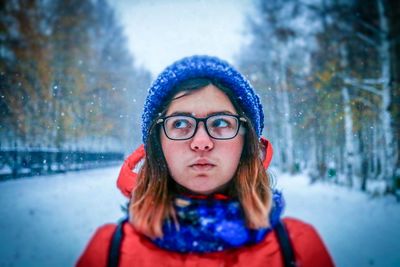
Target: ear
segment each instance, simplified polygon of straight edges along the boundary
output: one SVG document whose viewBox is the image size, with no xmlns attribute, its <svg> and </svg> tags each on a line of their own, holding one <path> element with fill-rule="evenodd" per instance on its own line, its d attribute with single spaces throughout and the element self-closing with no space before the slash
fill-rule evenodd
<svg viewBox="0 0 400 267">
<path fill-rule="evenodd" d="M 136 149 L 124 162 L 121 168 L 117 181 L 117 186 L 123 194 L 124 195 L 129 198 L 131 197 L 131 193 L 133 189 L 136 184 L 137 174 L 133 170 L 138 163 L 145 157 L 145 154 L 144 145 L 142 145 Z"/>
<path fill-rule="evenodd" d="M 265 137 L 261 137 L 260 140 L 262 146 L 264 151 L 263 152 L 264 156 L 263 163 L 264 168 L 266 169 L 268 168 L 270 163 L 272 159 L 273 151 L 272 145 Z"/>
</svg>

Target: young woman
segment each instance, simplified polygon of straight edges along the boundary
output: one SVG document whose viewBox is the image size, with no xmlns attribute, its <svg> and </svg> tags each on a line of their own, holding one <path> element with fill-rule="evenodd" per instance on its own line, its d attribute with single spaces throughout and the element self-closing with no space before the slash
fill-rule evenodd
<svg viewBox="0 0 400 267">
<path fill-rule="evenodd" d="M 272 145 L 261 135 L 263 128 L 263 110 L 258 97 L 247 80 L 228 63 L 215 57 L 203 56 L 192 56 L 178 61 L 164 70 L 151 86 L 145 103 L 142 128 L 143 144 L 124 162 L 117 183 L 122 193 L 130 199 L 129 220 L 119 225 L 109 224 L 98 229 L 78 261 L 76 266 L 106 266 L 111 264 L 121 266 L 296 266 L 333 266 L 333 262 L 320 237 L 312 226 L 293 218 L 280 219 L 284 204 L 282 194 L 271 188 L 269 177 L 266 171 L 272 156 Z"/>
</svg>

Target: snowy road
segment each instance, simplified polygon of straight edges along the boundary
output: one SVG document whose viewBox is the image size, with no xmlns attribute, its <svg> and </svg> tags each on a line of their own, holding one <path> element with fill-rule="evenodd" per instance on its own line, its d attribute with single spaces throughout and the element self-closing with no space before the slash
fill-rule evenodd
<svg viewBox="0 0 400 267">
<path fill-rule="evenodd" d="M 0 266 L 72 266 L 83 249 L 96 227 L 106 222 L 115 222 L 123 215 L 119 207 L 126 202 L 114 185 L 119 170 L 118 166 L 75 173 L 22 179 L 0 183 Z M 322 236 L 333 256 L 337 266 L 391 266 L 400 266 L 400 205 L 389 199 L 370 199 L 361 193 L 342 188 L 320 184 L 309 186 L 305 177 L 301 176 L 291 177 L 276 173 L 277 187 L 283 190 L 288 204 L 285 214 L 303 219 L 314 224 Z"/>
</svg>

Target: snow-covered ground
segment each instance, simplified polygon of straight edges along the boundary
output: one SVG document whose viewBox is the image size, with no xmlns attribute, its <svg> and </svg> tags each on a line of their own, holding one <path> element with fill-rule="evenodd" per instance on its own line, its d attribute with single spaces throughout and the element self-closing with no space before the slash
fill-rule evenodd
<svg viewBox="0 0 400 267">
<path fill-rule="evenodd" d="M 126 201 L 115 187 L 115 180 L 119 171 L 119 167 L 108 168 L 49 176 L 19 179 L 0 183 L 0 266 L 73 266 L 96 227 L 106 222 L 115 222 L 123 215 L 119 205 L 124 205 Z M 283 190 L 287 203 L 286 216 L 296 217 L 311 223 L 317 228 L 332 254 L 337 266 L 400 266 L 400 204 L 389 198 L 371 199 L 366 195 L 356 191 L 324 184 L 309 185 L 306 176 L 290 176 L 276 172 L 277 188 Z"/>
<path fill-rule="evenodd" d="M 287 201 L 286 215 L 296 217 L 313 224 L 320 233 L 332 255 L 337 266 L 355 267 L 361 266 L 400 267 L 400 203 L 396 203 L 394 198 L 372 198 L 358 191 L 332 185 L 322 184 L 310 185 L 306 176 L 292 176 L 276 173 L 277 183 L 277 188 L 281 188 Z"/>
<path fill-rule="evenodd" d="M 77 258 L 83 249 L 96 227 L 104 223 L 117 221 L 122 215 L 119 205 L 125 203 L 125 200 L 116 188 L 115 181 L 119 171 L 119 167 L 109 167 L 111 168 L 100 169 L 49 176 L 33 177 L 0 183 L 0 266 L 73 266 Z"/>
</svg>

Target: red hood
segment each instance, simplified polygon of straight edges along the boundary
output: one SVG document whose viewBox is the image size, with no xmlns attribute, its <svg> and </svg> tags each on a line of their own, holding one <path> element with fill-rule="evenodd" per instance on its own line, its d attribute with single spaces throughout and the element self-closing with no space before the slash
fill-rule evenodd
<svg viewBox="0 0 400 267">
<path fill-rule="evenodd" d="M 137 173 L 133 171 L 135 167 L 143 158 L 144 160 L 145 154 L 144 145 L 142 145 L 136 149 L 124 162 L 121 168 L 117 181 L 117 186 L 126 197 L 131 198 L 131 192 L 135 185 L 137 177 Z M 265 157 L 263 161 L 263 165 L 266 170 L 269 165 L 272 158 L 273 153 L 273 149 L 271 144 L 268 140 L 261 136 L 261 141 L 265 149 Z"/>
</svg>

